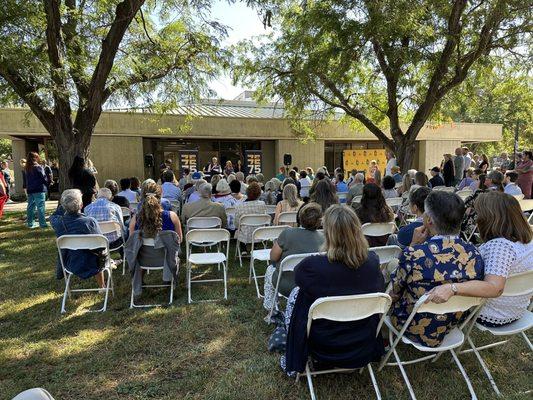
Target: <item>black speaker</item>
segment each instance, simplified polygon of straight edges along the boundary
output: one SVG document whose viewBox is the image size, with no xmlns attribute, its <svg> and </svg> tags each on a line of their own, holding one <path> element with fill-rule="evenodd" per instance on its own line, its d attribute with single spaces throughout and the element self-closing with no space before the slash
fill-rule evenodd
<svg viewBox="0 0 533 400">
<path fill-rule="evenodd" d="M 154 165 L 154 158 L 153 154 L 145 154 L 144 157 L 144 163 L 146 168 L 152 168 Z"/>
<path fill-rule="evenodd" d="M 284 154 L 283 159 L 283 164 L 286 166 L 292 165 L 292 155 L 290 154 Z"/>
</svg>

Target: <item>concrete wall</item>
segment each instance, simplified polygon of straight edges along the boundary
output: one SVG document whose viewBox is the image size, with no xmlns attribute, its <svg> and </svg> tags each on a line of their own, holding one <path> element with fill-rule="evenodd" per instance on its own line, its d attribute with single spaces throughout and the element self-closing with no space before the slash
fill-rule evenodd
<svg viewBox="0 0 533 400">
<path fill-rule="evenodd" d="M 277 168 L 276 169 L 275 148 L 275 141 L 261 141 L 261 148 L 263 152 L 263 174 L 265 177 L 265 181 L 270 179 L 275 176 Z"/>
<path fill-rule="evenodd" d="M 419 142 L 418 161 L 418 170 L 424 171 L 425 173 L 429 175 L 429 170 L 435 166 L 440 166 L 443 159 L 443 154 L 449 153 L 454 155 L 455 149 L 461 146 L 461 141 L 457 140 L 426 140 Z"/>
<path fill-rule="evenodd" d="M 281 140 L 277 140 L 275 148 L 276 158 L 276 169 L 283 164 L 283 158 L 284 154 L 292 154 L 292 165 L 300 168 L 311 167 L 316 170 L 319 167 L 324 165 L 324 140 L 317 140 L 303 144 L 295 139 L 285 139 Z"/>
<path fill-rule="evenodd" d="M 20 166 L 20 161 L 22 158 L 26 158 L 26 140 L 12 140 L 12 148 L 13 164 L 10 166 L 11 170 L 14 170 L 15 186 L 14 193 L 19 195 L 24 193 L 22 186 L 23 186 L 22 169 Z"/>
<path fill-rule="evenodd" d="M 90 157 L 98 171 L 98 181 L 101 187 L 106 179 L 113 179 L 118 181 L 120 178 L 136 176 L 143 180 L 144 176 L 143 141 L 141 137 L 130 137 L 94 136 L 92 140 L 91 147 Z"/>
</svg>

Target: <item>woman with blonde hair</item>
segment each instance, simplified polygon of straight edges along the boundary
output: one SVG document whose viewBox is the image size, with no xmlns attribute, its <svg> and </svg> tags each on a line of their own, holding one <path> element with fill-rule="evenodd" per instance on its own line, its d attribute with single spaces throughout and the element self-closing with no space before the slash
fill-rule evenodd
<svg viewBox="0 0 533 400">
<path fill-rule="evenodd" d="M 413 181 L 409 174 L 404 174 L 402 180 L 401 186 L 397 189 L 399 196 L 406 198 L 408 197 L 410 189 L 413 184 Z"/>
<path fill-rule="evenodd" d="M 133 215 L 130 222 L 129 229 L 130 234 L 137 230 L 141 230 L 143 237 L 154 238 L 159 231 L 171 230 L 177 232 L 179 243 L 182 239 L 182 230 L 179 218 L 175 212 L 163 209 L 161 205 L 161 187 L 152 180 L 143 182 L 142 197 L 139 206 L 138 212 Z"/>
<path fill-rule="evenodd" d="M 340 205 L 333 205 L 325 212 L 323 220 L 325 243 L 323 249 L 326 254 L 309 256 L 296 266 L 294 273 L 297 287 L 292 291 L 287 305 L 288 333 L 285 357 L 281 362 L 287 373 L 303 372 L 309 355 L 318 363 L 325 364 L 330 368 L 360 368 L 373 361 L 379 360 L 383 353 L 383 341 L 376 333 L 379 317 L 373 316 L 354 322 L 336 322 L 325 320 L 313 322 L 309 336 L 313 340 L 308 342 L 307 327 L 307 320 L 310 307 L 314 301 L 322 297 L 351 295 L 369 293 L 384 292 L 384 281 L 377 255 L 368 249 L 368 244 L 362 232 L 360 220 L 351 208 Z"/>
<path fill-rule="evenodd" d="M 284 212 L 291 212 L 296 211 L 300 208 L 303 203 L 298 197 L 296 185 L 291 183 L 284 186 L 283 190 L 282 195 L 283 200 L 277 204 L 274 219 L 274 225 L 279 225 L 279 220 L 280 214 Z M 292 226 L 296 226 L 296 224 L 291 224 Z"/>
<path fill-rule="evenodd" d="M 506 280 L 510 275 L 533 270 L 533 233 L 521 210 L 518 200 L 512 196 L 496 191 L 480 194 L 473 204 L 477 214 L 477 225 L 481 239 L 484 243 L 478 248 L 485 264 L 485 276 L 483 281 L 476 280 L 455 284 L 455 292 L 449 283 L 433 289 L 430 293 L 430 299 L 438 304 L 444 302 L 454 295 L 493 298 L 487 301 L 481 310 L 478 322 L 489 327 L 497 327 L 509 324 L 521 318 L 525 313 L 530 302 L 530 295 L 509 297 L 501 296 L 505 286 Z"/>
</svg>

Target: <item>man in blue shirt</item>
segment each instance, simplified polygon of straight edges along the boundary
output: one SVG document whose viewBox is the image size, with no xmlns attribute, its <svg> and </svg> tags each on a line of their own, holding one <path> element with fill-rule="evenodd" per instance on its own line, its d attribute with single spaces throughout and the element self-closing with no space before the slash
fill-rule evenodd
<svg viewBox="0 0 533 400">
<path fill-rule="evenodd" d="M 89 217 L 93 217 L 97 222 L 112 221 L 118 222 L 122 228 L 122 236 L 124 237 L 126 230 L 123 221 L 123 215 L 121 207 L 111 201 L 112 197 L 112 193 L 109 189 L 104 187 L 99 189 L 96 200 L 92 203 L 86 206 L 84 210 L 84 214 Z M 110 232 L 105 234 L 110 244 L 110 248 L 114 248 L 120 243 L 118 240 L 122 241 L 118 233 L 114 232 Z"/>
<path fill-rule="evenodd" d="M 171 201 L 180 201 L 182 194 L 180 188 L 176 185 L 175 181 L 175 177 L 173 171 L 169 170 L 165 170 L 162 174 L 161 178 L 163 183 L 162 184 L 162 197 Z"/>
<path fill-rule="evenodd" d="M 443 179 L 440 174 L 440 168 L 435 166 L 430 171 L 432 177 L 433 178 L 429 179 L 429 184 L 431 188 L 433 188 L 439 186 L 445 186 L 445 183 Z"/>
<path fill-rule="evenodd" d="M 521 189 L 516 183 L 519 174 L 513 171 L 508 171 L 505 175 L 504 182 L 505 186 L 504 191 L 507 194 L 515 196 L 518 195 L 522 195 L 523 193 Z"/>
</svg>

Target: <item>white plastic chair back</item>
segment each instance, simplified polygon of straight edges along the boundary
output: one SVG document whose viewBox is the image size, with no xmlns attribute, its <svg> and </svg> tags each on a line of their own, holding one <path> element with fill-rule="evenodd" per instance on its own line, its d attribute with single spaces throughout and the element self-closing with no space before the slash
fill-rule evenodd
<svg viewBox="0 0 533 400">
<path fill-rule="evenodd" d="M 143 246 L 155 247 L 155 239 L 153 238 L 143 238 L 142 240 Z"/>
<path fill-rule="evenodd" d="M 222 225 L 221 219 L 218 217 L 192 217 L 187 220 L 187 230 L 198 229 L 213 229 L 220 228 Z"/>
<path fill-rule="evenodd" d="M 338 192 L 337 194 L 339 201 L 339 202 L 343 202 L 343 199 L 345 203 L 347 198 L 348 192 Z"/>
<path fill-rule="evenodd" d="M 523 212 L 528 212 L 533 210 L 533 199 L 522 199 L 524 200 L 519 200 L 519 203 Z"/>
<path fill-rule="evenodd" d="M 325 297 L 317 299 L 311 306 L 308 314 L 307 333 L 309 334 L 311 327 L 312 321 L 318 319 L 326 319 L 331 321 L 344 322 L 361 320 L 376 314 L 381 314 L 385 315 L 389 309 L 392 301 L 389 295 L 384 293 L 371 293 L 369 294 Z"/>
<path fill-rule="evenodd" d="M 116 221 L 99 221 L 98 224 L 103 234 L 115 233 L 120 237 L 122 237 L 122 228 L 121 224 Z"/>
<path fill-rule="evenodd" d="M 456 196 L 457 194 L 462 200 L 466 200 L 465 199 L 473 194 L 473 191 L 469 189 L 464 189 L 456 192 Z"/>
<path fill-rule="evenodd" d="M 396 230 L 396 225 L 393 221 L 388 223 L 367 223 L 362 225 L 362 231 L 365 236 L 375 237 L 382 236 L 394 233 Z"/>
<path fill-rule="evenodd" d="M 64 250 L 91 250 L 99 248 L 108 248 L 108 241 L 106 237 L 102 235 L 98 234 L 81 234 L 79 235 L 63 235 L 56 239 L 56 242 L 59 249 Z"/>
<path fill-rule="evenodd" d="M 300 254 L 296 254 L 285 257 L 280 264 L 280 270 L 281 272 L 285 272 L 294 271 L 294 269 L 301 261 L 310 256 L 322 254 L 325 254 L 323 253 L 304 253 Z"/>
<path fill-rule="evenodd" d="M 274 226 L 260 227 L 254 230 L 252 237 L 252 243 L 256 242 L 255 243 L 263 241 L 272 241 L 278 238 L 279 236 L 285 229 L 290 228 L 290 226 L 284 225 L 280 225 L 278 226 Z"/>
<path fill-rule="evenodd" d="M 515 197 L 518 201 L 519 199 L 519 201 L 524 199 L 525 195 L 523 194 L 519 194 L 517 195 L 513 195 L 513 197 Z"/>
<path fill-rule="evenodd" d="M 379 259 L 381 265 L 388 264 L 390 261 L 397 260 L 402 251 L 400 247 L 395 245 L 388 245 L 390 246 L 385 246 L 373 247 L 369 248 L 369 251 L 373 251 L 378 255 Z"/>
<path fill-rule="evenodd" d="M 130 217 L 131 216 L 131 212 L 129 208 L 125 207 L 121 207 L 122 213 L 124 218 Z"/>
<path fill-rule="evenodd" d="M 455 188 L 453 187 L 441 186 L 437 186 L 431 189 L 434 190 L 448 192 L 452 193 L 455 192 Z"/>
<path fill-rule="evenodd" d="M 507 278 L 502 296 L 516 296 L 529 295 L 533 294 L 533 270 L 515 274 L 513 274 Z"/>
<path fill-rule="evenodd" d="M 169 200 L 171 204 L 172 210 L 173 211 L 179 214 L 180 210 L 180 201 L 176 200 Z"/>
<path fill-rule="evenodd" d="M 420 313 L 443 314 L 457 312 L 463 312 L 468 310 L 473 307 L 478 306 L 485 300 L 481 298 L 461 296 L 452 296 L 447 302 L 438 304 L 432 302 L 424 303 L 427 297 L 427 293 L 419 299 L 413 308 L 413 312 Z"/>
<path fill-rule="evenodd" d="M 130 202 L 130 206 L 129 209 L 134 211 L 137 210 L 139 203 L 140 202 L 135 201 L 134 202 Z"/>
<path fill-rule="evenodd" d="M 198 229 L 190 230 L 186 235 L 186 243 L 197 242 L 204 242 L 217 243 L 227 241 L 229 241 L 230 237 L 230 233 L 225 229 Z"/>
<path fill-rule="evenodd" d="M 280 213 L 278 220 L 279 225 L 280 224 L 295 224 L 297 221 L 297 212 L 295 211 L 291 211 L 289 212 L 284 212 Z"/>
<path fill-rule="evenodd" d="M 266 214 L 248 214 L 241 216 L 239 226 L 253 226 L 257 227 L 266 226 L 270 225 L 271 221 L 271 219 L 270 215 Z"/>
<path fill-rule="evenodd" d="M 401 206 L 404 200 L 402 197 L 392 197 L 394 198 L 389 198 L 385 199 L 387 205 L 392 208 Z"/>
<path fill-rule="evenodd" d="M 355 196 L 352 200 L 352 204 L 355 203 L 360 203 L 362 198 L 361 194 L 360 196 Z"/>
<path fill-rule="evenodd" d="M 267 214 L 275 214 L 277 205 L 266 205 Z"/>
</svg>

